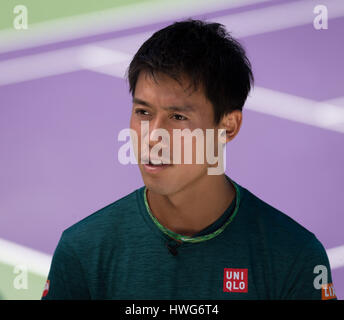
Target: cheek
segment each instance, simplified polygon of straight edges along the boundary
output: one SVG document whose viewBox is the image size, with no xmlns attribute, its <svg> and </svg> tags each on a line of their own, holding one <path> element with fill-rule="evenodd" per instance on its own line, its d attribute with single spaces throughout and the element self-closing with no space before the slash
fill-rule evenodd
<svg viewBox="0 0 344 320">
<path fill-rule="evenodd" d="M 131 136 L 131 140 L 133 147 L 135 155 L 135 157 L 138 162 L 140 162 L 141 156 L 140 158 L 141 152 L 141 138 L 140 133 L 141 135 L 140 123 L 136 120 L 132 116 L 130 120 L 130 129 L 135 132 L 136 132 L 136 136 L 135 134 Z M 135 152 L 137 151 L 138 153 Z"/>
<path fill-rule="evenodd" d="M 174 138 L 172 134 L 170 136 L 170 158 L 172 159 L 173 163 L 177 165 L 184 164 L 194 164 L 195 162 L 196 142 L 195 138 L 191 139 L 193 140 L 187 139 L 183 136 L 177 135 Z"/>
<path fill-rule="evenodd" d="M 214 139 L 208 138 L 211 136 L 206 137 L 206 131 L 202 129 L 202 134 L 199 134 L 197 138 L 192 136 L 192 141 L 189 139 L 181 139 L 181 155 L 182 163 L 195 165 L 199 166 L 203 165 L 204 166 L 208 165 L 206 153 L 208 147 L 210 154 L 216 152 L 216 144 L 214 147 Z"/>
<path fill-rule="evenodd" d="M 130 128 L 136 131 L 138 131 L 139 127 L 139 121 L 137 121 L 137 118 L 136 120 L 134 114 L 132 114 L 130 120 Z"/>
</svg>

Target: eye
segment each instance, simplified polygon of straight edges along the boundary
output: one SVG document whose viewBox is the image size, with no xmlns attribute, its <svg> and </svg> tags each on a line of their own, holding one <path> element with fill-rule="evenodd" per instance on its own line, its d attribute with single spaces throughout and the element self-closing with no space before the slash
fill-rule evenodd
<svg viewBox="0 0 344 320">
<path fill-rule="evenodd" d="M 178 114 L 175 114 L 172 116 L 177 118 L 174 118 L 178 121 L 183 121 L 188 120 L 186 117 Z"/>
<path fill-rule="evenodd" d="M 135 114 L 142 115 L 147 115 L 149 114 L 144 114 L 145 112 L 148 113 L 146 110 L 142 109 L 136 109 L 135 112 Z"/>
</svg>

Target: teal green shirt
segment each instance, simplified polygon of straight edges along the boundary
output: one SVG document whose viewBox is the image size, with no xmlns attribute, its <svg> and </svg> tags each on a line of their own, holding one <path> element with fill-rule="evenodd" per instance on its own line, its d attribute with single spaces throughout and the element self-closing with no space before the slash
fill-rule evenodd
<svg viewBox="0 0 344 320">
<path fill-rule="evenodd" d="M 49 284 L 44 293 L 42 299 L 123 299 L 127 300 L 144 299 L 229 299 L 320 299 L 333 297 L 333 290 L 329 286 L 323 289 L 318 286 L 332 283 L 331 272 L 326 251 L 314 235 L 288 216 L 261 200 L 249 191 L 226 176 L 236 186 L 237 196 L 219 219 L 192 237 L 204 237 L 204 241 L 178 243 L 162 230 L 153 220 L 145 203 L 144 186 L 87 217 L 64 231 L 54 253 L 48 278 Z M 231 219 L 224 229 L 213 237 L 206 237 L 222 227 Z M 324 268 L 327 272 L 327 281 L 325 277 Z"/>
</svg>

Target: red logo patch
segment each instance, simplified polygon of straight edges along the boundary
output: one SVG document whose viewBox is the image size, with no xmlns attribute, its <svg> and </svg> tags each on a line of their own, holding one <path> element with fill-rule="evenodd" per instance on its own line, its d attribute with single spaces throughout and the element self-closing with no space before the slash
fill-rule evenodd
<svg viewBox="0 0 344 320">
<path fill-rule="evenodd" d="M 335 294 L 333 284 L 331 283 L 323 285 L 322 286 L 322 300 L 327 300 L 337 298 Z"/>
<path fill-rule="evenodd" d="M 50 280 L 47 280 L 45 284 L 44 290 L 42 296 L 43 297 L 44 297 L 48 294 L 50 282 Z"/>
<path fill-rule="evenodd" d="M 224 272 L 223 291 L 226 292 L 248 292 L 248 269 L 242 269 L 224 268 Z"/>
</svg>

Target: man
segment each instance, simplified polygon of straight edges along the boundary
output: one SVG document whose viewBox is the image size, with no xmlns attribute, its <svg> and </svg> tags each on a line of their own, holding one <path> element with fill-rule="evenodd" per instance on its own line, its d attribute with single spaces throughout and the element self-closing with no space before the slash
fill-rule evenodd
<svg viewBox="0 0 344 320">
<path fill-rule="evenodd" d="M 286 215 L 261 200 L 224 174 L 209 174 L 208 169 L 217 165 L 206 161 L 197 164 L 195 158 L 204 152 L 198 150 L 193 142 L 186 150 L 192 150 L 192 163 L 176 163 L 173 158 L 174 130 L 212 130 L 226 132 L 221 141 L 226 144 L 238 134 L 242 120 L 242 109 L 253 82 L 251 66 L 241 45 L 226 32 L 222 25 L 190 19 L 175 23 L 157 32 L 143 44 L 134 57 L 128 69 L 128 78 L 133 101 L 130 129 L 137 135 L 137 156 L 139 168 L 145 185 L 84 219 L 64 231 L 55 252 L 42 299 L 291 299 L 335 299 L 328 258 L 323 247 L 315 236 Z M 151 151 L 159 142 L 151 136 L 155 129 L 164 129 L 171 138 L 171 143 L 164 146 L 166 153 L 152 155 Z M 149 125 L 149 141 L 145 146 L 141 128 L 146 120 Z M 219 137 L 215 133 L 213 143 L 215 153 L 220 154 Z M 183 160 L 185 140 L 182 140 L 181 151 Z"/>
</svg>

